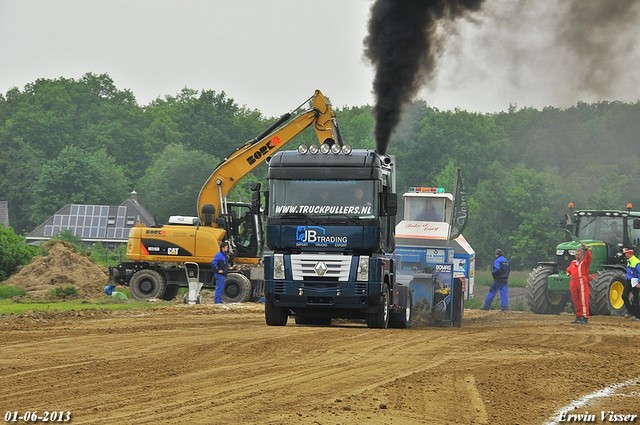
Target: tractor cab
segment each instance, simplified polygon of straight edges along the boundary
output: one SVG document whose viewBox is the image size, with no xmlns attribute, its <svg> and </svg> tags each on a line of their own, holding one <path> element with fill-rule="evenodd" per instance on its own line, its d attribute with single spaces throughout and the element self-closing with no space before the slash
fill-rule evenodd
<svg viewBox="0 0 640 425">
<path fill-rule="evenodd" d="M 571 212 L 565 224 L 565 228 L 571 233 L 573 239 L 580 241 L 587 241 L 600 242 L 604 244 L 606 259 L 602 258 L 604 264 L 619 264 L 625 261 L 622 251 L 622 247 L 637 247 L 640 243 L 640 217 L 630 211 L 610 210 L 581 210 Z"/>
</svg>

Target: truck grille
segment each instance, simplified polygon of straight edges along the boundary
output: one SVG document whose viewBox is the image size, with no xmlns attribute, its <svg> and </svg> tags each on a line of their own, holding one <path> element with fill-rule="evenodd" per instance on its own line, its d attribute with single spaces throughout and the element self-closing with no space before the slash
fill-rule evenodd
<svg viewBox="0 0 640 425">
<path fill-rule="evenodd" d="M 348 256 L 325 254 L 327 255 L 307 254 L 295 254 L 291 256 L 292 274 L 293 280 L 316 280 L 320 279 L 326 281 L 348 281 L 352 257 Z"/>
<path fill-rule="evenodd" d="M 356 295 L 361 296 L 366 296 L 368 292 L 367 287 L 368 289 L 368 282 L 357 282 L 356 285 Z"/>
</svg>

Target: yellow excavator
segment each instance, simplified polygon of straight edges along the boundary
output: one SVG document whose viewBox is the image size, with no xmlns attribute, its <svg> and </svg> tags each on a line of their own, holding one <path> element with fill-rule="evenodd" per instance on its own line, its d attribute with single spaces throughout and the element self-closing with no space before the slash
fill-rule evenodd
<svg viewBox="0 0 640 425">
<path fill-rule="evenodd" d="M 167 225 L 148 227 L 138 224 L 130 232 L 127 247 L 127 261 L 109 268 L 109 286 L 128 285 L 132 295 L 136 300 L 157 299 L 171 300 L 176 296 L 180 287 L 189 287 L 189 282 L 196 280 L 207 288 L 213 288 L 213 273 L 210 262 L 219 251 L 220 242 L 228 241 L 233 265 L 226 278 L 223 298 L 224 302 L 243 302 L 259 298 L 263 289 L 263 275 L 261 261 L 264 246 L 261 215 L 260 184 L 253 185 L 251 203 L 227 202 L 227 196 L 239 181 L 312 124 L 320 144 L 342 144 L 341 137 L 334 112 L 328 99 L 317 89 L 312 96 L 291 112 L 285 114 L 258 136 L 242 145 L 217 166 L 203 186 L 198 197 L 198 217 L 171 216 Z"/>
</svg>

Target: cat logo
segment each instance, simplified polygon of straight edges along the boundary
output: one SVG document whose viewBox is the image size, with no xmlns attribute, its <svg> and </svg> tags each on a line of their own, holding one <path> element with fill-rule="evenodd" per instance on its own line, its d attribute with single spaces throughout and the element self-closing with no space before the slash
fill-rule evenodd
<svg viewBox="0 0 640 425">
<path fill-rule="evenodd" d="M 167 254 L 170 255 L 178 255 L 179 248 L 175 247 L 169 247 L 171 248 L 167 248 Z"/>
</svg>

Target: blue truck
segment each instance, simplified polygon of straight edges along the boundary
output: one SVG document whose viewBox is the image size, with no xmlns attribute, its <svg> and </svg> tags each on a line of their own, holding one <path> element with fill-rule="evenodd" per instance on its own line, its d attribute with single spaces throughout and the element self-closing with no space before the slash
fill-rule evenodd
<svg viewBox="0 0 640 425">
<path fill-rule="evenodd" d="M 353 150 L 349 146 L 334 142 L 321 145 L 301 146 L 295 151 L 280 151 L 270 159 L 268 173 L 266 241 L 269 250 L 264 257 L 264 291 L 266 324 L 272 326 L 285 326 L 291 316 L 297 324 L 329 325 L 336 318 L 363 319 L 369 328 L 406 327 L 411 326 L 411 289 L 396 280 L 397 263 L 393 253 L 397 198 L 395 187 L 395 166 L 393 158 L 368 150 Z"/>
</svg>

